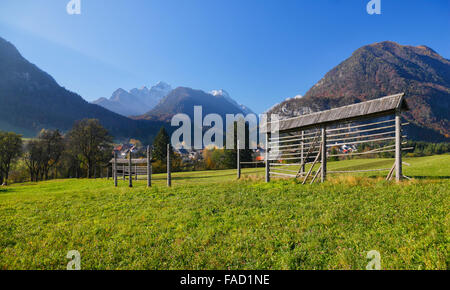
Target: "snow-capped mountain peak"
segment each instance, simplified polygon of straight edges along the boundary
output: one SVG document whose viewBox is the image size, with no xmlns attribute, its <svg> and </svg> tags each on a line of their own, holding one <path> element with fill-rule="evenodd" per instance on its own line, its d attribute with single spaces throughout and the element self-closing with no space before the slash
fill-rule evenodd
<svg viewBox="0 0 450 290">
<path fill-rule="evenodd" d="M 220 90 L 214 90 L 210 91 L 210 94 L 217 97 L 217 96 L 221 96 L 229 102 L 240 109 L 247 114 L 249 114 L 253 113 L 249 108 L 243 105 L 239 104 L 233 99 L 231 97 L 229 93 L 223 89 L 218 89 Z"/>
<path fill-rule="evenodd" d="M 149 89 L 146 85 L 139 88 L 135 88 L 128 91 L 121 88 L 115 91 L 109 99 L 101 98 L 93 103 L 104 107 L 112 111 L 125 116 L 132 116 L 144 114 L 154 108 L 159 103 L 161 99 L 168 95 L 172 88 L 170 85 L 164 82 L 159 82 Z"/>
</svg>

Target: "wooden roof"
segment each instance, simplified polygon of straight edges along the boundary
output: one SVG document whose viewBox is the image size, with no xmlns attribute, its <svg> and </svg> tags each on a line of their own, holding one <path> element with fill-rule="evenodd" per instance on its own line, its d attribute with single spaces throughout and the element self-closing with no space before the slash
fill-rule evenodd
<svg viewBox="0 0 450 290">
<path fill-rule="evenodd" d="M 285 132 L 309 129 L 313 127 L 320 127 L 326 125 L 332 125 L 336 123 L 340 123 L 345 122 L 385 116 L 395 114 L 397 111 L 408 110 L 408 106 L 404 98 L 404 93 L 402 93 L 355 104 L 310 114 L 268 123 L 267 129 L 270 133 L 271 128 L 275 123 L 279 123 L 279 132 Z M 261 131 L 266 132 L 266 130 Z"/>
</svg>

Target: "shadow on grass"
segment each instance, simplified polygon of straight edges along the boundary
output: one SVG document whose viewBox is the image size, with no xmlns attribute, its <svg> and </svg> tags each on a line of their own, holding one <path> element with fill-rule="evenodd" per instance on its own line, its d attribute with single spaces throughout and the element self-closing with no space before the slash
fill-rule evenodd
<svg viewBox="0 0 450 290">
<path fill-rule="evenodd" d="M 9 189 L 5 187 L 0 186 L 0 194 L 4 194 L 9 192 Z"/>
<path fill-rule="evenodd" d="M 410 178 L 417 179 L 432 179 L 430 180 L 435 179 L 450 179 L 450 176 L 409 176 Z"/>
</svg>

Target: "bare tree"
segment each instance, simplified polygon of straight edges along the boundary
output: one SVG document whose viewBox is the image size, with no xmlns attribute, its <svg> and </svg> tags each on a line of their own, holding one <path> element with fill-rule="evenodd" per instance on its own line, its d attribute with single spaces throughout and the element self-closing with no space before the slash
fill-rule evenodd
<svg viewBox="0 0 450 290">
<path fill-rule="evenodd" d="M 112 138 L 108 133 L 108 131 L 102 126 L 98 120 L 94 119 L 84 119 L 75 123 L 72 129 L 68 134 L 69 140 L 69 145 L 73 151 L 73 152 L 87 168 L 87 178 L 90 178 L 98 161 L 102 159 L 102 155 L 111 148 Z"/>
<path fill-rule="evenodd" d="M 7 185 L 11 164 L 21 155 L 22 151 L 22 136 L 14 133 L 6 132 L 0 132 L 0 184 Z"/>
<path fill-rule="evenodd" d="M 24 156 L 24 161 L 28 169 L 30 176 L 30 181 L 35 182 L 39 181 L 41 173 L 41 166 L 44 154 L 42 145 L 40 141 L 36 140 L 31 140 L 33 141 L 28 142 Z"/>
<path fill-rule="evenodd" d="M 43 153 L 41 163 L 41 167 L 43 178 L 47 180 L 49 176 L 49 171 L 56 166 L 63 152 L 64 148 L 63 135 L 57 130 L 42 130 L 40 133 L 38 138 L 42 148 Z"/>
</svg>

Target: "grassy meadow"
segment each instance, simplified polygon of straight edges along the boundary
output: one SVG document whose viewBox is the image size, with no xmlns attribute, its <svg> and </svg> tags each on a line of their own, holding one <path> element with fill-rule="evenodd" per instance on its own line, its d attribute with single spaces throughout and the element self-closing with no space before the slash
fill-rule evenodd
<svg viewBox="0 0 450 290">
<path fill-rule="evenodd" d="M 144 180 L 136 182 L 131 190 L 126 182 L 119 180 L 119 188 L 114 188 L 111 180 L 57 180 L 38 183 L 17 184 L 0 188 L 0 269 L 65 269 L 68 262 L 66 255 L 71 249 L 81 252 L 81 269 L 336 269 L 365 269 L 369 261 L 365 258 L 370 250 L 378 250 L 381 254 L 382 269 L 450 269 L 450 155 L 437 156 L 405 159 L 412 166 L 405 166 L 404 174 L 414 179 L 399 184 L 384 181 L 383 173 L 365 173 L 354 176 L 332 175 L 326 183 L 303 186 L 294 180 L 275 180 L 268 184 L 262 182 L 263 169 L 244 169 L 242 180 L 236 181 L 236 170 L 175 173 L 172 188 L 165 187 L 165 175 L 154 175 L 154 187 L 148 189 Z M 329 170 L 367 169 L 392 167 L 393 159 L 357 160 L 330 162 Z"/>
</svg>

